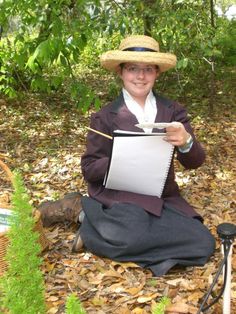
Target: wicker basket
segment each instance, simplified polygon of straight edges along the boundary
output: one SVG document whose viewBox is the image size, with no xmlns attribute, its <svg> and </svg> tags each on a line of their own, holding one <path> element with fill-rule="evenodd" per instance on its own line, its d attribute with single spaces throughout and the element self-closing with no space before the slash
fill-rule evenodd
<svg viewBox="0 0 236 314">
<path fill-rule="evenodd" d="M 39 234 L 39 240 L 38 240 L 41 246 L 41 251 L 44 251 L 49 246 L 49 242 L 45 235 L 41 219 L 40 218 L 41 213 L 37 210 L 33 210 L 33 216 L 35 220 L 35 225 L 33 229 L 33 230 L 38 232 Z M 5 232 L 0 232 L 0 276 L 4 273 L 7 268 L 7 264 L 5 260 L 5 258 L 7 247 L 9 243 L 9 240 L 7 236 L 7 231 Z M 0 166 L 4 171 L 8 179 L 12 182 L 13 175 L 11 171 L 7 165 L 0 159 Z M 0 208 L 10 209 L 12 207 L 8 204 L 0 203 Z"/>
</svg>

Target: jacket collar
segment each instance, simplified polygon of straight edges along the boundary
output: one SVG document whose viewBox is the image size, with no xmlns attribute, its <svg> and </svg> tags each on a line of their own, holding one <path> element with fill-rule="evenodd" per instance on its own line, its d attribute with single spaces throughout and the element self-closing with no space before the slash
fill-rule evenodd
<svg viewBox="0 0 236 314">
<path fill-rule="evenodd" d="M 112 100 L 111 107 L 111 112 L 116 113 L 118 113 L 120 109 L 125 103 L 122 91 L 117 98 L 113 101 Z M 153 93 L 156 99 L 157 106 L 158 108 L 158 101 L 161 101 L 162 100 L 162 96 L 161 98 L 154 90 Z"/>
<path fill-rule="evenodd" d="M 124 99 L 122 91 L 117 98 L 111 103 L 111 112 L 116 113 L 118 113 L 121 107 L 121 106 L 125 104 Z"/>
<path fill-rule="evenodd" d="M 140 132 L 142 130 L 134 126 L 138 123 L 138 122 L 137 118 L 130 112 L 125 104 L 124 99 L 122 91 L 119 96 L 111 103 L 110 112 L 114 114 L 114 116 L 113 125 L 114 129 L 119 129 Z M 162 121 L 169 122 L 171 121 L 173 112 L 171 111 L 174 109 L 171 109 L 173 102 L 163 97 L 158 95 L 154 92 L 154 96 L 156 97 L 157 111 L 157 115 L 155 121 L 156 122 L 164 122 Z M 157 132 L 159 132 L 158 129 Z"/>
</svg>

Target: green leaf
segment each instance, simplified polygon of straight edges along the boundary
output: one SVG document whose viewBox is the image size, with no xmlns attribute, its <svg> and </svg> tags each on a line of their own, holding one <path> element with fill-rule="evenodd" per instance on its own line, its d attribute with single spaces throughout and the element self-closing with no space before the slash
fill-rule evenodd
<svg viewBox="0 0 236 314">
<path fill-rule="evenodd" d="M 68 64 L 67 60 L 63 54 L 60 54 L 59 56 L 60 62 L 63 66 L 67 67 L 68 65 Z"/>
<path fill-rule="evenodd" d="M 188 58 L 184 58 L 180 60 L 177 62 L 177 69 L 184 69 L 188 66 L 189 60 Z"/>
</svg>

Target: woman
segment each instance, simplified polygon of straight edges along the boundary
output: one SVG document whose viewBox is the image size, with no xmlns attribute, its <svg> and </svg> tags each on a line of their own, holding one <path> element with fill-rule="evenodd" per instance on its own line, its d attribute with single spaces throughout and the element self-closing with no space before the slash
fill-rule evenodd
<svg viewBox="0 0 236 314">
<path fill-rule="evenodd" d="M 181 196 L 175 178 L 173 161 L 172 161 L 162 195 L 161 197 L 108 189 L 104 187 L 103 182 L 108 166 L 112 145 L 111 140 L 89 130 L 87 141 L 87 147 L 81 161 L 82 171 L 85 179 L 88 183 L 88 197 L 82 197 L 82 207 L 85 215 L 73 246 L 74 251 L 79 250 L 82 245 L 95 254 L 119 261 L 133 261 L 142 267 L 149 268 L 157 277 L 166 274 L 170 268 L 176 265 L 204 265 L 214 251 L 215 243 L 214 239 L 207 228 L 202 223 L 203 219 Z M 176 102 L 165 98 L 157 94 L 153 90 L 154 83 L 161 73 L 175 66 L 177 58 L 172 54 L 159 52 L 159 45 L 152 37 L 137 35 L 128 37 L 121 42 L 119 50 L 109 51 L 101 56 L 101 65 L 108 70 L 115 71 L 123 82 L 123 90 L 117 99 L 105 106 L 91 117 L 91 128 L 111 136 L 115 129 L 130 131 L 143 132 L 134 125 L 145 122 L 179 122 L 166 128 L 165 140 L 174 145 L 177 158 L 186 169 L 193 169 L 198 167 L 204 162 L 205 156 L 203 149 L 195 137 L 184 108 Z M 144 129 L 145 133 L 153 130 Z"/>
</svg>

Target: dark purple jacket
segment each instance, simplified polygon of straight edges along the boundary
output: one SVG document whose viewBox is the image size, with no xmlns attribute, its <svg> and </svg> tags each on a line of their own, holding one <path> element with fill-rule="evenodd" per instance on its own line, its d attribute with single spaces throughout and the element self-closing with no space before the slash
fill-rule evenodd
<svg viewBox="0 0 236 314">
<path fill-rule="evenodd" d="M 164 201 L 166 206 L 178 209 L 189 216 L 200 217 L 191 206 L 181 197 L 177 183 L 175 181 L 174 166 L 173 159 L 172 161 L 163 192 L 161 197 L 144 195 L 130 192 L 113 190 L 104 188 L 103 183 L 104 177 L 108 166 L 112 145 L 112 140 L 106 138 L 93 132 L 89 131 L 87 139 L 87 148 L 81 160 L 81 166 L 83 175 L 88 184 L 88 190 L 89 196 L 95 199 L 107 207 L 111 207 L 115 202 L 131 203 L 135 204 L 143 208 L 147 211 L 155 215 L 160 216 Z M 200 144 L 196 141 L 186 113 L 185 109 L 177 103 L 157 95 L 156 96 L 157 110 L 158 110 L 155 122 L 165 122 L 178 121 L 184 124 L 185 128 L 192 136 L 194 140 L 191 150 L 187 153 L 181 153 L 176 149 L 177 160 L 187 169 L 193 169 L 198 167 L 204 162 L 205 154 Z M 136 118 L 128 109 L 124 102 L 122 93 L 116 100 L 102 108 L 99 112 L 92 114 L 91 119 L 91 128 L 95 129 L 112 136 L 114 130 L 118 129 L 130 131 L 142 131 L 134 125 L 138 123 Z"/>
</svg>

